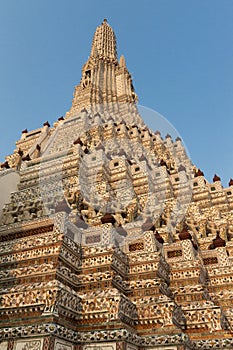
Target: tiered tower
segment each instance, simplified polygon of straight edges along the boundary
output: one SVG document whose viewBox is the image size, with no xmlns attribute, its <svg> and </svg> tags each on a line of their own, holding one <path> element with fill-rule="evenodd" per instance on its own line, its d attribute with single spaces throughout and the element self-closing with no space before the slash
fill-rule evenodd
<svg viewBox="0 0 233 350">
<path fill-rule="evenodd" d="M 110 109 L 116 114 L 120 112 L 122 114 L 127 112 L 126 107 L 131 113 L 135 111 L 135 101 L 137 101 L 137 96 L 134 90 L 131 76 L 127 70 L 125 60 L 123 56 L 120 56 L 119 63 L 117 57 L 116 38 L 112 29 L 105 18 L 103 23 L 97 28 L 93 39 L 90 57 L 82 69 L 82 76 L 80 84 L 75 89 L 71 110 L 67 113 L 67 117 L 70 117 L 79 112 L 84 108 L 90 108 L 95 111 L 105 111 Z"/>
<path fill-rule="evenodd" d="M 60 117 L 52 126 L 47 122 L 40 128 L 32 131 L 24 130 L 13 154 L 6 157 L 0 172 L 1 197 L 0 238 L 0 350 L 127 350 L 162 349 L 166 350 L 203 349 L 233 349 L 232 329 L 233 325 L 232 299 L 233 295 L 233 179 L 229 183 L 229 188 L 223 188 L 220 178 L 215 174 L 212 184 L 206 180 L 202 171 L 193 165 L 187 155 L 179 137 L 174 141 L 168 134 L 164 140 L 159 132 L 154 133 L 145 125 L 137 109 L 137 98 L 123 55 L 118 62 L 115 34 L 105 19 L 95 31 L 90 57 L 83 68 L 80 84 L 76 87 L 71 108 L 64 118 Z"/>
</svg>

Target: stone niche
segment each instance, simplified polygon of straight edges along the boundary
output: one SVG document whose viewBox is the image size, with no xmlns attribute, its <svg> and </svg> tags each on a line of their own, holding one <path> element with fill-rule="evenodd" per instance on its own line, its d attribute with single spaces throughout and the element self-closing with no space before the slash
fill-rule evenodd
<svg viewBox="0 0 233 350">
<path fill-rule="evenodd" d="M 70 343 L 63 340 L 57 339 L 56 338 L 55 343 L 54 350 L 73 350 L 74 346 Z"/>
<path fill-rule="evenodd" d="M 8 342 L 6 341 L 2 342 L 0 344 L 0 350 L 7 350 L 8 348 Z"/>
<path fill-rule="evenodd" d="M 116 350 L 116 343 L 99 343 L 95 344 L 87 344 L 83 346 L 83 350 Z"/>
<path fill-rule="evenodd" d="M 34 339 L 24 339 L 15 341 L 14 344 L 13 350 L 42 350 L 43 346 L 43 339 L 41 338 L 36 338 Z"/>
</svg>

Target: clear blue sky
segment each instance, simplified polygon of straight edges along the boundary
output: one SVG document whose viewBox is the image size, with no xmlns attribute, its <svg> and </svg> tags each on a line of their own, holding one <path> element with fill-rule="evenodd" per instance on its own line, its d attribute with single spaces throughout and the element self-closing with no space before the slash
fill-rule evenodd
<svg viewBox="0 0 233 350">
<path fill-rule="evenodd" d="M 81 68 L 87 59 L 90 51 L 93 33 L 105 16 L 116 33 L 118 45 L 118 53 L 125 55 L 127 66 L 133 77 L 140 104 L 156 110 L 168 119 L 177 129 L 185 142 L 193 162 L 204 171 L 209 182 L 215 173 L 220 175 L 225 186 L 233 172 L 233 0 L 227 0 L 123 0 L 89 1 L 66 0 L 0 0 L 0 116 L 1 120 L 0 139 L 0 160 L 3 161 L 5 155 L 12 153 L 15 141 L 21 136 L 21 131 L 26 128 L 30 130 L 39 127 L 47 120 L 52 123 L 70 108 L 74 86 L 80 82 Z M 157 127 L 153 123 L 149 126 L 156 131 Z"/>
</svg>

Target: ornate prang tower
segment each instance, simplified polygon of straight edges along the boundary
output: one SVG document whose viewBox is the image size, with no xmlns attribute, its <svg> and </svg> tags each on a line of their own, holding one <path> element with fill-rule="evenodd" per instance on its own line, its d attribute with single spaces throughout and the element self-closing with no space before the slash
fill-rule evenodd
<svg viewBox="0 0 233 350">
<path fill-rule="evenodd" d="M 134 90 L 131 76 L 127 70 L 125 60 L 122 55 L 118 63 L 117 57 L 116 38 L 114 32 L 105 19 L 104 19 L 103 23 L 97 28 L 93 39 L 90 57 L 82 69 L 82 76 L 80 84 L 75 88 L 74 97 L 71 110 L 66 116 L 69 117 L 85 108 L 91 107 L 98 110 L 98 108 L 108 109 L 112 107 L 115 112 L 121 110 L 122 114 L 126 112 L 125 108 L 134 107 L 137 96 Z"/>
<path fill-rule="evenodd" d="M 163 139 L 160 132 L 152 132 L 144 123 L 137 109 L 137 97 L 123 55 L 118 62 L 115 34 L 105 19 L 95 32 L 89 59 L 83 67 L 80 84 L 76 86 L 71 109 L 51 126 L 47 121 L 42 127 L 32 131 L 24 130 L 13 154 L 6 157 L 5 162 L 1 164 L 0 179 L 1 192 L 0 205 L 0 350 L 136 350 L 233 349 L 232 327 L 233 323 L 232 301 L 233 297 L 233 180 L 229 180 L 229 188 L 223 188 L 220 178 L 215 174 L 212 184 L 206 180 L 202 171 L 193 165 L 187 155 L 179 137 L 174 141 L 169 134 Z"/>
</svg>

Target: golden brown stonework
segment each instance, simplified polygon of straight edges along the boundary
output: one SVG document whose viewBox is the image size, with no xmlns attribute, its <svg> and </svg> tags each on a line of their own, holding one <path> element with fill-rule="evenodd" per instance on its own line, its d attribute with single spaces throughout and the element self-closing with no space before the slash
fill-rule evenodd
<svg viewBox="0 0 233 350">
<path fill-rule="evenodd" d="M 137 96 L 123 56 L 118 61 L 115 34 L 105 19 L 94 34 L 90 57 L 83 67 L 81 81 L 75 88 L 71 109 L 51 126 L 46 121 L 41 128 L 32 131 L 24 130 L 13 154 L 8 156 L 1 166 L 0 177 L 6 185 L 2 190 L 0 226 L 0 350 L 125 350 L 160 349 L 169 350 L 200 349 L 233 349 L 233 181 L 231 180 L 228 188 L 223 188 L 220 178 L 215 174 L 212 184 L 206 180 L 202 171 L 196 168 L 188 157 L 179 137 L 174 141 L 169 134 L 164 140 L 159 132 L 154 133 L 144 123 L 137 109 Z"/>
</svg>

